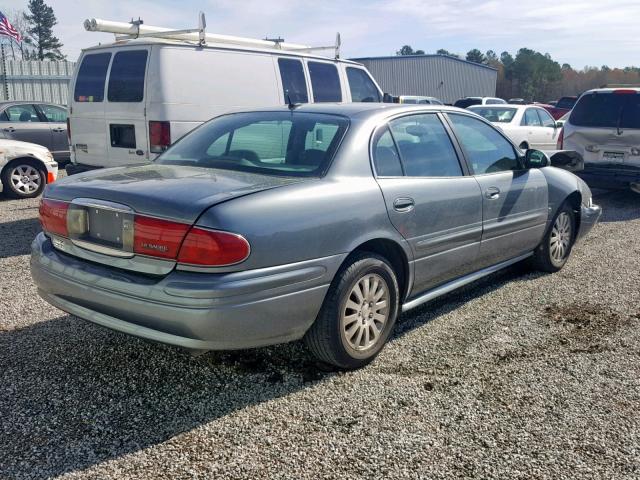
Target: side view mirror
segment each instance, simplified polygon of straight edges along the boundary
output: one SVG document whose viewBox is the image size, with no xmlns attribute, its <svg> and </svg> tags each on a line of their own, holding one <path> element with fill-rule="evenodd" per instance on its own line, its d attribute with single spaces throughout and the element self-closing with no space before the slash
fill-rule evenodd
<svg viewBox="0 0 640 480">
<path fill-rule="evenodd" d="M 398 97 L 394 97 L 394 96 L 388 93 L 383 93 L 383 103 L 398 103 Z"/>
<path fill-rule="evenodd" d="M 544 152 L 534 149 L 528 149 L 525 154 L 525 167 L 529 169 L 532 168 L 542 168 L 551 165 L 551 161 Z"/>
<path fill-rule="evenodd" d="M 557 120 L 555 123 L 555 128 L 558 129 L 563 127 L 565 122 L 562 120 Z"/>
</svg>

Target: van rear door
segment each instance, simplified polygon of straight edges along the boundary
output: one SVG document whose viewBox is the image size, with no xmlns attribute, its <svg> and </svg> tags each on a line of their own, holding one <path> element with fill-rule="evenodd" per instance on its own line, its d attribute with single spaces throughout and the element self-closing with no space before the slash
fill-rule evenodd
<svg viewBox="0 0 640 480">
<path fill-rule="evenodd" d="M 145 79 L 150 47 L 119 47 L 84 52 L 76 77 L 70 115 L 71 141 L 75 155 L 76 163 L 99 167 L 105 167 L 148 162 L 149 157 L 145 111 Z"/>
<path fill-rule="evenodd" d="M 146 121 L 145 96 L 145 75 L 147 68 L 150 47 L 137 47 L 115 50 L 111 63 L 107 84 L 106 101 L 104 105 L 105 119 L 105 132 L 107 140 L 107 154 L 109 167 L 128 164 L 145 163 L 149 161 L 148 136 Z"/>
</svg>

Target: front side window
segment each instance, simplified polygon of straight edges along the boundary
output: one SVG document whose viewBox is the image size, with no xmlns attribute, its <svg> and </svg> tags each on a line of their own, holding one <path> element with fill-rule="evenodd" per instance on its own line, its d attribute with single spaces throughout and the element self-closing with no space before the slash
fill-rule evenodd
<svg viewBox="0 0 640 480">
<path fill-rule="evenodd" d="M 39 107 L 49 122 L 54 122 L 61 123 L 66 122 L 67 118 L 67 110 L 61 107 L 50 105 L 42 105 L 42 103 Z"/>
<path fill-rule="evenodd" d="M 308 103 L 308 98 L 307 87 L 302 62 L 298 60 L 282 58 L 278 58 L 278 64 L 282 82 L 284 99 L 285 103 Z"/>
<path fill-rule="evenodd" d="M 524 116 L 523 121 L 523 125 L 528 126 L 542 126 L 542 124 L 538 115 L 535 109 L 527 109 Z"/>
<path fill-rule="evenodd" d="M 315 62 L 309 62 L 308 65 L 313 92 L 314 102 L 342 102 L 341 86 L 337 69 L 334 64 Z"/>
<path fill-rule="evenodd" d="M 97 54 L 91 54 L 85 55 L 79 68 L 76 80 L 74 92 L 74 100 L 77 102 L 102 102 L 104 98 L 104 90 L 107 71 L 111 57 L 111 53 L 101 53 Z"/>
<path fill-rule="evenodd" d="M 462 170 L 457 156 L 448 134 L 436 114 L 423 114 L 404 117 L 391 121 L 389 125 L 395 141 L 398 147 L 404 171 L 407 176 L 426 177 L 437 177 L 462 176 Z"/>
<path fill-rule="evenodd" d="M 159 164 L 183 165 L 276 175 L 298 177 L 321 176 L 328 167 L 348 126 L 348 119 L 333 115 L 304 113 L 295 112 L 260 112 L 232 114 L 216 118 L 188 134 L 156 159 Z"/>
<path fill-rule="evenodd" d="M 454 127 L 455 133 L 475 174 L 491 173 L 521 169 L 522 167 L 514 148 L 496 129 L 480 120 L 469 116 L 456 114 L 448 114 Z"/>
<path fill-rule="evenodd" d="M 147 50 L 130 50 L 116 53 L 114 57 L 109 78 L 108 91 L 108 98 L 109 102 L 140 102 L 143 100 L 147 54 Z"/>
<path fill-rule="evenodd" d="M 33 105 L 29 104 L 23 104 L 11 106 L 5 109 L 5 113 L 7 117 L 9 122 L 42 122 L 36 111 Z"/>
<path fill-rule="evenodd" d="M 555 128 L 555 121 L 551 115 L 545 110 L 541 109 L 537 109 L 538 117 L 539 115 L 542 126 L 546 127 Z"/>
<path fill-rule="evenodd" d="M 381 97 L 379 91 L 367 73 L 360 68 L 348 67 L 346 69 L 352 100 L 354 102 L 381 102 Z"/>
<path fill-rule="evenodd" d="M 491 122 L 500 123 L 510 123 L 513 119 L 515 115 L 517 110 L 515 108 L 495 107 L 480 107 L 478 106 L 469 108 L 469 110 L 483 117 Z"/>
</svg>

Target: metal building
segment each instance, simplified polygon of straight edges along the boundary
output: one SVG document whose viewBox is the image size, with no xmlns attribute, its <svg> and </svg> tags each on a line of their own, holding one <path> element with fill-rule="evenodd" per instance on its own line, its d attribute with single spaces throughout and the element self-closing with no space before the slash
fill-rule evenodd
<svg viewBox="0 0 640 480">
<path fill-rule="evenodd" d="M 450 104 L 461 98 L 469 96 L 495 96 L 496 92 L 497 72 L 495 68 L 444 55 L 410 55 L 406 56 L 396 56 L 357 58 L 351 59 L 365 65 L 377 81 L 384 92 L 394 95 L 409 95 L 432 96 L 440 99 L 444 102 Z"/>
<path fill-rule="evenodd" d="M 67 105 L 69 84 L 75 67 L 75 62 L 59 61 L 37 61 L 5 60 L 4 65 L 0 67 L 0 100 L 28 100 L 48 102 L 63 105 Z"/>
</svg>

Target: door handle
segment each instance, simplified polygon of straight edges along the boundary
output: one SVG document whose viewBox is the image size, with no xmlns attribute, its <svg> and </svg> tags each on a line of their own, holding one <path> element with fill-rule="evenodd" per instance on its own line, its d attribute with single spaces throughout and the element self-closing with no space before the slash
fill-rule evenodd
<svg viewBox="0 0 640 480">
<path fill-rule="evenodd" d="M 401 212 L 407 212 L 411 211 L 414 207 L 415 203 L 413 199 L 409 197 L 401 197 L 395 199 L 393 203 L 394 210 Z"/>
<path fill-rule="evenodd" d="M 488 199 L 493 200 L 498 199 L 500 195 L 500 191 L 499 188 L 495 187 L 489 187 L 485 192 L 485 197 Z"/>
<path fill-rule="evenodd" d="M 4 131 L 12 133 L 15 132 L 15 128 L 11 127 L 6 127 L 8 128 L 3 128 Z"/>
<path fill-rule="evenodd" d="M 56 128 L 52 129 L 52 132 L 61 133 L 61 132 L 65 132 L 66 129 L 62 128 Z"/>
</svg>

